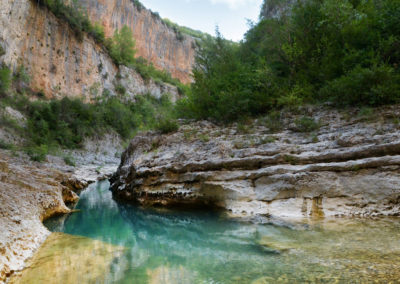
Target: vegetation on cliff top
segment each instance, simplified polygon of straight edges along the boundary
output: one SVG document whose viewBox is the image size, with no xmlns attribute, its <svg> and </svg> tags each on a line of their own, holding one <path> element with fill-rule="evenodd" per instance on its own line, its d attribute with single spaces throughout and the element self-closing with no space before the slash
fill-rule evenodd
<svg viewBox="0 0 400 284">
<path fill-rule="evenodd" d="M 210 118 L 217 121 L 232 121 L 244 116 L 253 116 L 284 107 L 293 108 L 305 103 L 319 103 L 328 102 L 338 107 L 353 106 L 375 106 L 400 102 L 400 0 L 373 1 L 333 0 L 309 0 L 305 1 L 264 1 L 268 11 L 279 11 L 272 13 L 263 13 L 258 23 L 252 26 L 239 46 L 225 40 L 217 33 L 217 39 L 209 39 L 200 49 L 193 72 L 195 81 L 192 87 L 192 93 L 178 105 L 182 115 L 198 118 Z M 291 7 L 269 7 L 269 5 L 280 5 L 286 3 Z"/>
</svg>

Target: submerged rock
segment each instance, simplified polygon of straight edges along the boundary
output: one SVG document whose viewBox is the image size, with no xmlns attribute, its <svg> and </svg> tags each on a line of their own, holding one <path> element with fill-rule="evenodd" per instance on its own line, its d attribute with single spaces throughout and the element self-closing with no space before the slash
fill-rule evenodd
<svg viewBox="0 0 400 284">
<path fill-rule="evenodd" d="M 78 236 L 73 236 L 61 233 L 53 233 L 47 239 L 39 250 L 29 262 L 29 266 L 20 273 L 11 278 L 10 283 L 52 283 L 56 284 L 61 283 L 111 283 L 112 279 L 104 279 L 111 276 L 112 263 L 114 259 L 121 256 L 125 248 Z"/>
<path fill-rule="evenodd" d="M 313 116 L 322 126 L 313 133 L 301 133 L 289 130 L 291 124 L 295 123 L 300 115 L 283 114 L 280 123 L 282 127 L 281 132 L 273 133 L 262 123 L 255 123 L 245 126 L 220 127 L 207 122 L 199 122 L 183 125 L 177 133 L 166 135 L 151 133 L 140 135 L 134 138 L 124 153 L 118 170 L 111 180 L 113 193 L 116 198 L 148 205 L 165 206 L 188 205 L 209 205 L 223 207 L 236 216 L 250 216 L 259 215 L 279 217 L 310 217 L 321 218 L 331 216 L 355 216 L 400 215 L 400 129 L 391 118 L 400 116 L 397 106 L 377 109 L 375 119 L 360 119 L 355 114 L 353 118 L 330 109 L 321 109 L 314 111 Z"/>
<path fill-rule="evenodd" d="M 150 284 L 178 284 L 195 283 L 195 273 L 190 271 L 186 269 L 182 266 L 177 267 L 161 266 L 151 270 L 149 269 L 147 270 L 148 282 Z"/>
</svg>

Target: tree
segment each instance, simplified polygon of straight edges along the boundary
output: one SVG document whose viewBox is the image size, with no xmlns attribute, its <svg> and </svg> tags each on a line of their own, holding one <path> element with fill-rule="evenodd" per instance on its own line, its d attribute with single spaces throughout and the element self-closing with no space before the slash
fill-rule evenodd
<svg viewBox="0 0 400 284">
<path fill-rule="evenodd" d="M 135 48 L 135 41 L 133 37 L 133 34 L 130 28 L 125 25 L 121 30 L 117 30 L 114 35 L 113 40 L 111 47 L 110 54 L 113 59 L 117 64 L 128 65 L 134 63 L 134 56 L 136 51 Z"/>
</svg>

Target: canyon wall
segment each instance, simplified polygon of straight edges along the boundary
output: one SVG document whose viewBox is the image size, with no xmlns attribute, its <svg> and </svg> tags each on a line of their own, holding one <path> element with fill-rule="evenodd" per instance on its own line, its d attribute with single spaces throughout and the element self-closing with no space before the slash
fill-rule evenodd
<svg viewBox="0 0 400 284">
<path fill-rule="evenodd" d="M 47 97 L 58 98 L 66 96 L 71 97 L 82 96 L 87 102 L 100 95 L 107 89 L 111 94 L 115 93 L 114 86 L 119 70 L 103 48 L 95 43 L 92 38 L 84 36 L 83 40 L 79 40 L 65 22 L 57 18 L 45 8 L 39 7 L 34 0 L 2 0 L 0 7 L 0 44 L 5 53 L 0 56 L 0 62 L 10 66 L 12 70 L 16 70 L 18 66 L 22 65 L 26 67 L 31 79 L 31 88 L 37 92 L 42 91 Z M 176 97 L 178 93 L 174 86 L 157 84 L 151 80 L 147 81 L 135 79 L 136 84 L 133 90 L 126 90 L 131 93 L 140 94 L 150 93 L 158 96 L 166 90 L 172 93 L 172 97 Z M 141 77 L 135 71 L 131 70 L 135 78 Z"/>
<path fill-rule="evenodd" d="M 157 14 L 153 13 L 150 10 L 136 6 L 133 0 L 81 0 L 80 3 L 87 11 L 92 22 L 96 22 L 102 24 L 105 29 L 106 36 L 109 37 L 113 35 L 115 30 L 120 28 L 126 25 L 132 29 L 136 43 L 137 52 L 136 56 L 140 56 L 153 63 L 156 68 L 169 71 L 173 77 L 187 83 L 191 81 L 191 72 L 195 56 L 195 42 L 192 37 L 185 35 L 178 36 L 175 31 L 166 25 Z"/>
</svg>

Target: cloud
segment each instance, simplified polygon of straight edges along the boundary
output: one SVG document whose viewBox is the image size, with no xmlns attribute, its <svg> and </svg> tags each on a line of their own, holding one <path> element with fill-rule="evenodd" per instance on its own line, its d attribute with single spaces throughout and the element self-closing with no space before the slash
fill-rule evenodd
<svg viewBox="0 0 400 284">
<path fill-rule="evenodd" d="M 226 4 L 228 5 L 230 9 L 237 9 L 241 6 L 243 6 L 249 4 L 256 3 L 259 1 L 255 0 L 210 0 L 213 4 L 217 4 L 221 3 L 222 4 Z"/>
</svg>

